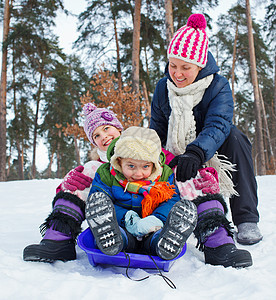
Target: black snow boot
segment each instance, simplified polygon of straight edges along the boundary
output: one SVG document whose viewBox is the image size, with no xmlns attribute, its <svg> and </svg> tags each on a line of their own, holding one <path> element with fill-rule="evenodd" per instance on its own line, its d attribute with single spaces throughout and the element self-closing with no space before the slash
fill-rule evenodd
<svg viewBox="0 0 276 300">
<path fill-rule="evenodd" d="M 59 192 L 55 197 L 53 201 L 53 210 L 40 228 L 41 233 L 44 237 L 39 244 L 33 244 L 26 247 L 23 252 L 23 259 L 26 261 L 32 261 L 47 262 L 51 263 L 57 260 L 65 261 L 74 260 L 76 259 L 75 241 L 77 236 L 81 231 L 81 224 L 84 219 L 85 202 L 75 195 L 65 192 Z"/>
<path fill-rule="evenodd" d="M 26 261 L 31 261 L 44 262 L 51 263 L 57 260 L 66 261 L 75 260 L 76 258 L 75 241 L 71 240 L 58 241 L 52 240 L 42 239 L 40 243 L 27 246 L 24 250 L 23 255 L 23 259 Z"/>
<path fill-rule="evenodd" d="M 205 196 L 198 196 L 193 202 L 197 205 L 198 221 L 194 234 L 198 240 L 198 246 L 200 250 L 204 252 L 205 260 L 205 264 L 220 265 L 225 267 L 229 267 L 231 266 L 236 268 L 252 266 L 252 260 L 251 255 L 248 251 L 237 249 L 234 242 L 232 228 L 225 215 L 227 212 L 227 207 L 223 197 L 219 194 L 208 194 Z"/>
<path fill-rule="evenodd" d="M 236 268 L 248 267 L 252 265 L 252 260 L 251 256 L 249 252 L 245 250 L 237 249 L 235 245 L 233 244 L 225 244 L 218 247 L 214 248 L 205 247 L 204 251 L 205 261 L 206 264 L 217 265 L 221 265 L 225 267 L 231 267 L 229 266 Z"/>
</svg>

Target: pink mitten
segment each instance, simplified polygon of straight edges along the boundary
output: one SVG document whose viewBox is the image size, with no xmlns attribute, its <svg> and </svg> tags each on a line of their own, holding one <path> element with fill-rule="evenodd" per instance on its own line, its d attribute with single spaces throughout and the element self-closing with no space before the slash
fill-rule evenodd
<svg viewBox="0 0 276 300">
<path fill-rule="evenodd" d="M 200 173 L 201 178 L 193 180 L 195 187 L 198 190 L 202 190 L 203 193 L 206 194 L 210 193 L 211 194 L 219 193 L 220 191 L 217 172 L 214 168 L 210 167 L 206 168 L 204 168 L 199 170 L 199 175 Z"/>
<path fill-rule="evenodd" d="M 68 172 L 66 176 L 64 178 L 62 183 L 61 184 L 61 189 L 64 190 L 69 190 L 72 192 L 76 191 L 77 190 L 83 190 L 91 185 L 93 179 L 83 174 L 82 173 L 82 172 L 84 168 L 83 166 L 79 166 L 74 169 Z"/>
</svg>

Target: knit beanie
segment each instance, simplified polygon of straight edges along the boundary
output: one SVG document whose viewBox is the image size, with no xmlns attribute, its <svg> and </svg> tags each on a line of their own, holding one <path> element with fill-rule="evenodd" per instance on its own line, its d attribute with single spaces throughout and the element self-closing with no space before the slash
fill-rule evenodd
<svg viewBox="0 0 276 300">
<path fill-rule="evenodd" d="M 175 34 L 170 43 L 168 48 L 167 55 L 169 59 L 171 57 L 180 59 L 186 62 L 191 63 L 203 68 L 205 67 L 207 62 L 208 42 L 208 38 L 205 30 L 206 28 L 206 20 L 203 14 L 192 14 L 188 19 L 187 24 L 179 29 Z"/>
<path fill-rule="evenodd" d="M 130 127 L 123 132 L 116 143 L 114 149 L 114 153 L 110 160 L 111 165 L 117 170 L 122 173 L 121 167 L 117 159 L 118 157 L 123 158 L 128 158 L 147 161 L 153 163 L 154 167 L 151 174 L 148 178 L 148 180 L 155 180 L 162 172 L 162 168 L 160 162 L 161 147 L 161 143 L 160 139 L 155 130 L 147 128 L 132 126 L 134 127 Z"/>
<path fill-rule="evenodd" d="M 110 125 L 115 127 L 120 130 L 124 130 L 122 125 L 113 112 L 105 108 L 97 108 L 94 104 L 90 103 L 88 103 L 84 105 L 83 109 L 83 113 L 85 117 L 84 124 L 84 130 L 86 134 L 87 137 L 92 144 L 96 146 L 94 142 L 92 137 L 94 130 L 100 126 L 105 125 Z"/>
</svg>

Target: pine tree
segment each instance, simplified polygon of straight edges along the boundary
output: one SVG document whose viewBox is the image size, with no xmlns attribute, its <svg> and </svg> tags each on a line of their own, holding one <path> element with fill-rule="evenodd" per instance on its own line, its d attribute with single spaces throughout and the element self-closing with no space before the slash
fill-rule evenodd
<svg viewBox="0 0 276 300">
<path fill-rule="evenodd" d="M 234 122 L 239 128 L 249 136 L 253 144 L 254 156 L 259 155 L 255 150 L 257 145 L 255 137 L 256 121 L 255 113 L 253 107 L 252 95 L 253 89 L 252 90 L 250 71 L 249 46 L 246 13 L 246 9 L 241 5 L 235 5 L 225 14 L 220 16 L 218 20 L 218 26 L 219 30 L 215 37 L 211 37 L 211 51 L 213 50 L 212 45 L 216 44 L 216 48 L 218 52 L 217 60 L 222 72 L 227 78 L 231 79 L 232 91 L 235 101 L 235 117 Z M 268 48 L 263 38 L 260 25 L 252 19 L 252 26 L 254 34 L 255 56 L 259 84 L 263 94 L 265 94 L 264 101 L 264 107 L 263 111 L 267 111 L 271 115 L 269 108 L 271 105 L 269 99 L 271 80 L 270 76 L 271 64 Z M 266 122 L 267 115 L 261 119 Z M 265 128 L 264 133 L 270 130 Z M 269 148 L 265 150 L 269 153 Z M 269 142 L 265 141 L 268 146 Z M 217 42 L 213 42 L 214 38 Z M 249 103 L 242 103 L 246 101 Z M 267 119 L 269 123 L 270 118 Z"/>
<path fill-rule="evenodd" d="M 269 82 L 265 82 L 263 86 L 269 87 L 271 92 L 267 94 L 263 89 L 263 99 L 272 99 L 267 109 L 270 113 L 268 114 L 271 116 L 268 120 L 272 135 L 271 137 L 272 149 L 274 149 L 274 154 L 275 156 L 276 142 L 276 43 L 275 39 L 276 29 L 276 6 L 275 1 L 271 0 L 266 7 L 266 13 L 264 21 L 263 28 L 265 30 L 270 51 L 274 61 L 274 84 L 269 84 Z M 276 163 L 276 157 L 271 158 L 274 160 L 274 167 Z M 275 174 L 275 171 L 271 174 Z"/>
<path fill-rule="evenodd" d="M 69 57 L 67 61 L 63 62 L 56 62 L 52 74 L 51 88 L 45 91 L 45 106 L 43 110 L 43 122 L 41 125 L 41 131 L 44 135 L 49 145 L 49 160 L 51 165 L 54 156 L 56 158 L 57 166 L 57 177 L 64 177 L 67 172 L 79 163 L 78 158 L 78 146 L 73 138 L 64 134 L 63 128 L 72 123 L 77 122 L 77 117 L 81 108 L 80 101 L 80 97 L 85 91 L 88 85 L 89 80 L 80 63 L 75 57 Z M 49 170 L 52 168 L 49 165 Z"/>
<path fill-rule="evenodd" d="M 247 22 L 248 30 L 249 48 L 250 60 L 251 74 L 254 94 L 255 104 L 256 127 L 257 149 L 259 155 L 258 174 L 261 175 L 266 175 L 265 165 L 265 161 L 264 150 L 262 126 L 261 115 L 261 108 L 260 99 L 259 86 L 258 82 L 256 64 L 255 53 L 255 49 L 252 28 L 252 23 L 250 5 L 249 0 L 246 0 L 246 8 Z"/>
<path fill-rule="evenodd" d="M 8 71 L 12 74 L 11 79 L 8 83 L 9 87 L 8 101 L 12 106 L 15 119 L 20 112 L 21 107 L 20 104 L 22 97 L 26 98 L 25 104 L 29 110 L 32 106 L 34 101 L 36 107 L 34 115 L 28 127 L 30 132 L 33 131 L 33 135 L 29 134 L 30 139 L 33 139 L 33 157 L 32 170 L 32 176 L 35 177 L 36 173 L 35 162 L 37 138 L 38 120 L 40 107 L 39 106 L 44 84 L 44 80 L 47 75 L 47 69 L 51 59 L 51 55 L 57 54 L 58 49 L 55 38 L 50 31 L 50 26 L 54 25 L 54 19 L 56 15 L 56 10 L 63 7 L 62 1 L 47 1 L 43 0 L 35 1 L 29 1 L 15 0 L 11 2 L 10 13 L 11 26 L 7 36 L 6 43 L 8 58 Z M 18 137 L 16 143 L 16 149 L 18 157 L 20 179 L 24 175 L 24 169 L 23 156 L 26 156 L 26 149 Z M 15 130 L 19 129 L 15 126 L 16 122 L 11 122 L 11 126 Z"/>
<path fill-rule="evenodd" d="M 5 0 L 4 12 L 3 27 L 3 33 L 2 56 L 1 78 L 0 95 L 0 181 L 6 181 L 6 101 L 7 79 L 7 47 L 6 40 L 8 36 L 9 31 L 10 15 L 10 4 L 9 0 Z"/>
</svg>

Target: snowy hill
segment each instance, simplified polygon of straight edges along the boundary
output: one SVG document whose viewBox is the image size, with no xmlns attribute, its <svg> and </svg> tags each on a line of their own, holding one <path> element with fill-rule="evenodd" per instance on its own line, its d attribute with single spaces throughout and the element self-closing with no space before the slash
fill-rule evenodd
<svg viewBox="0 0 276 300">
<path fill-rule="evenodd" d="M 51 210 L 51 202 L 55 194 L 55 189 L 61 180 L 57 179 L 6 182 L 0 184 L 0 209 L 1 213 L 0 224 L 0 280 L 1 284 L 0 299 L 38 299 L 42 300 L 47 299 L 94 299 L 129 299 L 159 299 L 224 299 L 275 299 L 276 289 L 276 260 L 274 242 L 276 238 L 276 176 L 263 176 L 257 178 L 259 189 L 259 210 L 261 217 L 259 226 L 264 236 L 263 241 L 258 244 L 250 246 L 236 245 L 240 248 L 249 250 L 253 258 L 253 266 L 245 269 L 236 269 L 204 265 L 203 254 L 196 249 L 194 236 L 189 238 L 186 254 L 174 263 L 169 272 L 164 274 L 170 278 L 177 287 L 176 291 L 172 289 L 158 276 L 152 276 L 147 280 L 139 282 L 132 281 L 126 277 L 124 268 L 93 266 L 89 264 L 86 253 L 77 247 L 78 260 L 69 262 L 58 262 L 51 264 L 24 262 L 22 258 L 22 252 L 25 246 L 32 243 L 38 243 L 41 239 L 39 227 Z M 129 273 L 134 278 L 140 278 L 153 272 L 133 268 Z M 83 230 L 88 226 L 83 222 Z"/>
</svg>

